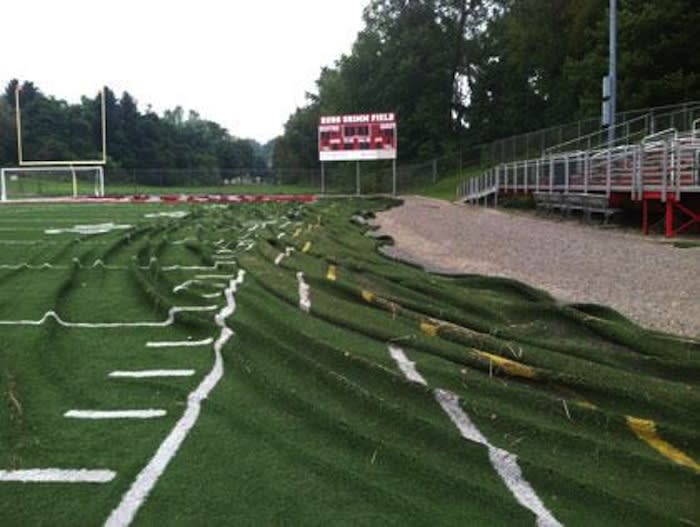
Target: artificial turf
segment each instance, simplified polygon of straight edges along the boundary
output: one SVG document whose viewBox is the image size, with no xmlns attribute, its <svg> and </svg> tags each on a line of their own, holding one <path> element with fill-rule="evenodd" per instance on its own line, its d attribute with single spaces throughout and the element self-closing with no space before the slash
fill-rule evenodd
<svg viewBox="0 0 700 527">
<path fill-rule="evenodd" d="M 516 455 L 524 476 L 556 519 L 566 525 L 691 525 L 700 523 L 698 492 L 700 343 L 644 329 L 601 306 L 563 305 L 543 292 L 504 278 L 439 276 L 384 258 L 365 221 L 374 211 L 398 204 L 387 200 L 327 200 L 307 205 L 273 203 L 225 206 L 93 205 L 9 206 L 0 208 L 0 321 L 39 320 L 50 310 L 65 322 L 164 322 L 172 306 L 224 306 L 225 296 L 215 296 L 241 268 L 247 273 L 235 296 L 236 312 L 227 322 L 235 334 L 223 349 L 224 376 L 204 404 L 199 420 L 135 517 L 135 525 L 300 524 L 533 525 L 536 517 L 518 503 L 492 468 L 485 446 L 464 439 L 436 402 L 432 389 L 443 388 L 459 395 L 461 407 L 491 443 Z M 213 366 L 212 347 L 147 348 L 148 340 L 185 341 L 217 336 L 213 311 L 179 313 L 168 327 L 65 328 L 52 318 L 40 325 L 0 325 L 0 470 L 48 467 L 110 469 L 118 475 L 106 484 L 0 483 L 0 517 L 3 525 L 101 525 L 184 411 L 188 396 Z M 71 409 L 162 408 L 168 415 L 154 420 L 85 421 L 66 419 L 62 414 Z M 691 464 L 674 462 L 630 429 L 628 417 L 654 420 L 657 437 L 684 454 Z M 186 378 L 108 379 L 110 370 L 193 368 L 196 375 Z M 406 380 L 387 351 L 390 343 L 401 347 L 427 381 L 427 387 Z M 47 234 L 45 229 L 109 222 L 132 227 L 95 235 Z M 311 289 L 311 307 L 308 314 L 299 308 L 298 271 Z M 186 217 L 145 217 L 156 212 L 187 211 Z M 178 287 L 202 274 L 223 276 Z M 296 250 L 278 259 L 290 246 Z"/>
</svg>

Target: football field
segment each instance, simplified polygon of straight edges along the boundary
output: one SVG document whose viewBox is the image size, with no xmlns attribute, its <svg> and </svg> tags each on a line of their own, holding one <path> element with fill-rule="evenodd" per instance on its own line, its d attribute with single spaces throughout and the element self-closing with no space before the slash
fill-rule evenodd
<svg viewBox="0 0 700 527">
<path fill-rule="evenodd" d="M 700 452 L 700 343 L 646 330 L 601 305 L 562 305 L 546 293 L 507 279 L 476 276 L 447 277 L 431 274 L 383 256 L 367 222 L 372 212 L 398 204 L 388 200 L 339 200 L 313 202 L 218 205 L 87 204 L 7 205 L 0 210 L 0 525 L 337 525 L 695 525 L 700 523 L 698 480 Z"/>
</svg>

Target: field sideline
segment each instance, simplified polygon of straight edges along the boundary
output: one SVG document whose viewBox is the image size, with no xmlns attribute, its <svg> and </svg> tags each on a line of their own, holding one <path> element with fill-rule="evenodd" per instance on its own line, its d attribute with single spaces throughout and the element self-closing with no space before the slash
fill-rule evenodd
<svg viewBox="0 0 700 527">
<path fill-rule="evenodd" d="M 442 277 L 384 258 L 376 248 L 390 240 L 373 238 L 366 222 L 375 212 L 397 204 L 388 200 L 327 200 L 310 204 L 274 203 L 235 205 L 14 205 L 0 208 L 0 517 L 4 525 L 380 524 L 435 525 L 691 525 L 700 523 L 697 488 L 700 416 L 698 344 L 637 326 L 608 308 L 590 305 L 561 305 L 545 293 L 511 280 L 478 276 Z"/>
</svg>

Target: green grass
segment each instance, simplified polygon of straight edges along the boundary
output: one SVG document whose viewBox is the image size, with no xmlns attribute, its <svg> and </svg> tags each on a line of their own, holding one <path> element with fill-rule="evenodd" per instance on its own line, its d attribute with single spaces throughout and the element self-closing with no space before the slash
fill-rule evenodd
<svg viewBox="0 0 700 527">
<path fill-rule="evenodd" d="M 235 297 L 237 311 L 226 323 L 236 332 L 223 351 L 224 376 L 203 405 L 200 418 L 135 518 L 135 525 L 289 524 L 534 525 L 534 515 L 520 506 L 494 471 L 484 446 L 463 439 L 435 401 L 432 390 L 441 387 L 459 395 L 463 410 L 493 444 L 517 455 L 523 474 L 555 517 L 565 525 L 690 525 L 699 523 L 696 470 L 672 462 L 640 439 L 626 425 L 626 415 L 655 420 L 659 436 L 697 461 L 700 457 L 699 343 L 642 329 L 606 307 L 583 305 L 561 306 L 546 293 L 507 279 L 476 276 L 441 277 L 389 260 L 378 253 L 378 243 L 350 218 L 395 205 L 389 200 L 326 200 L 308 205 L 274 203 L 230 206 L 88 205 L 0 206 L 0 320 L 38 319 L 51 309 L 67 322 L 163 321 L 171 306 L 225 305 L 224 297 L 202 298 L 223 288 L 220 278 L 175 292 L 175 287 L 203 273 L 247 274 Z M 52 321 L 39 326 L 0 326 L 0 470 L 27 468 L 108 468 L 118 475 L 107 485 L 0 483 L 0 515 L 3 525 L 101 525 L 184 411 L 188 395 L 213 367 L 212 347 L 146 348 L 147 341 L 200 339 L 219 335 L 212 312 L 179 314 L 174 325 L 163 328 L 64 328 Z M 78 421 L 61 417 L 69 409 L 164 408 L 167 417 L 145 421 Z M 109 371 L 160 368 L 195 369 L 193 378 L 111 379 Z M 406 381 L 388 352 L 388 342 L 398 343 L 428 382 L 428 387 Z M 45 229 L 111 221 L 133 227 L 98 235 L 46 234 Z M 312 306 L 308 315 L 298 308 L 298 270 L 310 286 Z M 518 362 L 535 373 L 533 378 L 514 375 L 484 353 Z M 236 260 L 213 271 L 174 269 L 171 265 L 210 266 L 221 256 Z M 146 218 L 146 213 L 188 211 L 185 218 Z M 297 250 L 276 266 L 275 259 L 288 245 Z M 434 337 L 420 328 L 427 320 L 436 326 Z M 328 280 L 328 265 L 336 266 L 336 280 Z"/>
<path fill-rule="evenodd" d="M 302 185 L 242 184 L 228 185 L 209 185 L 163 186 L 112 182 L 108 180 L 105 183 L 105 195 L 125 195 L 144 194 L 155 195 L 178 194 L 312 194 L 319 192 L 319 188 Z M 9 181 L 7 191 L 9 199 L 19 199 L 23 197 L 42 197 L 71 196 L 73 191 L 72 183 L 68 181 L 58 181 L 54 179 L 24 179 L 16 181 Z M 83 196 L 89 196 L 94 194 L 94 184 L 81 179 L 78 188 L 78 195 Z"/>
<path fill-rule="evenodd" d="M 154 195 L 179 194 L 318 194 L 321 188 L 307 185 L 281 185 L 259 184 L 172 186 L 149 185 L 114 182 L 107 180 L 105 184 L 105 195 L 124 195 L 145 194 Z M 34 178 L 29 181 L 25 178 L 21 181 L 8 182 L 8 196 L 12 199 L 18 199 L 22 197 L 44 197 L 67 196 L 72 195 L 72 183 L 68 181 L 59 181 L 54 178 Z M 452 174 L 441 179 L 435 184 L 429 184 L 410 190 L 409 193 L 451 201 L 456 199 L 456 187 L 467 179 L 478 176 L 484 171 L 479 168 L 475 168 Z M 78 189 L 79 196 L 88 196 L 94 194 L 94 186 L 92 182 L 80 179 Z"/>
<path fill-rule="evenodd" d="M 456 187 L 466 180 L 481 174 L 484 170 L 478 169 L 471 169 L 456 173 L 439 180 L 437 183 L 423 186 L 410 193 L 450 201 L 456 200 Z"/>
</svg>

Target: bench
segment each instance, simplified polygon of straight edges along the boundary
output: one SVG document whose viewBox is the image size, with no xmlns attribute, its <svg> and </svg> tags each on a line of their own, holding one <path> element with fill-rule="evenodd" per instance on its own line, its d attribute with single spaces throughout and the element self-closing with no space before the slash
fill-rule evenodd
<svg viewBox="0 0 700 527">
<path fill-rule="evenodd" d="M 557 210 L 564 216 L 569 216 L 570 212 L 581 211 L 587 221 L 591 221 L 592 214 L 602 214 L 604 219 L 604 224 L 608 223 L 610 217 L 614 214 L 620 212 L 620 209 L 609 207 L 609 203 L 608 199 L 605 195 L 597 194 L 570 193 L 566 194 L 558 192 L 550 193 L 546 192 L 535 192 L 533 195 L 537 209 L 550 213 Z"/>
<path fill-rule="evenodd" d="M 562 194 L 558 192 L 554 193 L 540 192 L 534 192 L 533 195 L 537 210 L 542 210 L 548 213 L 558 209 L 561 210 L 562 204 Z"/>
</svg>

